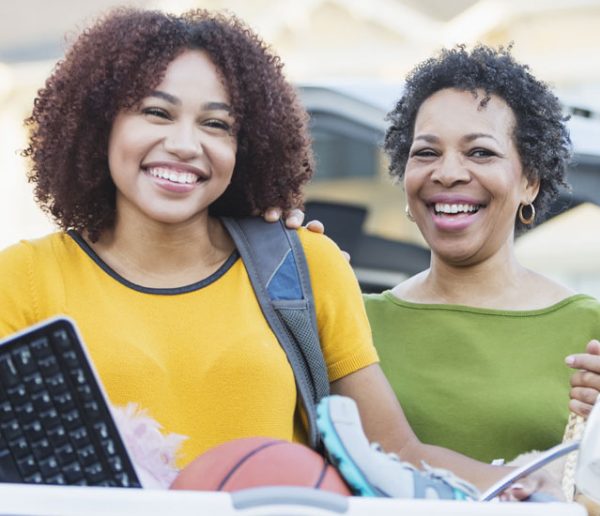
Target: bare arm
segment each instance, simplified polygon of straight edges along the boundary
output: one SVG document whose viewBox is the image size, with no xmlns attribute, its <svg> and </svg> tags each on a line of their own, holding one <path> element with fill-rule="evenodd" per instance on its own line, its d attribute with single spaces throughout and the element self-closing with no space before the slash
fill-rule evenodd
<svg viewBox="0 0 600 516">
<path fill-rule="evenodd" d="M 486 489 L 509 472 L 509 468 L 489 465 L 444 448 L 421 443 L 412 430 L 393 391 L 378 364 L 374 364 L 333 382 L 331 386 L 332 393 L 352 397 L 357 403 L 365 432 L 369 440 L 380 443 L 386 451 L 393 451 L 403 459 L 419 467 L 423 460 L 432 466 L 444 468 L 471 482 L 481 490 Z M 558 486 L 546 484 L 547 476 L 535 476 L 522 481 L 524 488 L 513 495 L 519 498 L 525 498 L 538 488 L 546 492 L 556 493 Z"/>
</svg>

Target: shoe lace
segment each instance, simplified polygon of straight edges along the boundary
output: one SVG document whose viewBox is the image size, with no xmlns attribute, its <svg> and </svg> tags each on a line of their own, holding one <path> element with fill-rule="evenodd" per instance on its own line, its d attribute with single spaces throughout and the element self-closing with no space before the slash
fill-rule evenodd
<svg viewBox="0 0 600 516">
<path fill-rule="evenodd" d="M 464 492 L 467 496 L 473 500 L 478 500 L 480 496 L 479 490 L 474 485 L 459 477 L 450 471 L 442 468 L 435 468 L 431 466 L 424 461 L 421 462 L 424 473 L 431 477 L 442 481 L 454 488 Z"/>
<path fill-rule="evenodd" d="M 433 479 L 441 481 L 449 485 L 453 488 L 461 491 L 473 500 L 477 500 L 480 495 L 479 490 L 470 483 L 452 473 L 451 471 L 445 469 L 432 467 L 424 461 L 421 462 L 423 469 L 419 470 L 409 462 L 402 461 L 396 453 L 385 451 L 378 442 L 373 442 L 369 444 L 374 451 L 384 454 L 392 460 L 399 462 L 404 467 L 413 471 L 419 471 L 423 474 Z"/>
</svg>

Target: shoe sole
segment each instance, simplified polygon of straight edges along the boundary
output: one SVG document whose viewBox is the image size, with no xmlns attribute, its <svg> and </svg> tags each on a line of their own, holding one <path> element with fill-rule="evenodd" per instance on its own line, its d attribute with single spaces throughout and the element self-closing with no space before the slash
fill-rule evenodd
<svg viewBox="0 0 600 516">
<path fill-rule="evenodd" d="M 385 496 L 374 488 L 368 481 L 345 447 L 336 430 L 336 424 L 344 424 L 355 423 L 359 416 L 354 402 L 345 398 L 329 397 L 322 400 L 317 407 L 317 425 L 329 457 L 354 493 L 365 497 L 378 497 Z M 336 399 L 332 405 L 332 398 Z"/>
</svg>

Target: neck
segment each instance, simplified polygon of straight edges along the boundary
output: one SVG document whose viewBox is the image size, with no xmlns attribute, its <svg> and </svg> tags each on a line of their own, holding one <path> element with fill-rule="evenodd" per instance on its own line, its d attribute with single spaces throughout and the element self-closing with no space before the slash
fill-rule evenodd
<svg viewBox="0 0 600 516">
<path fill-rule="evenodd" d="M 104 232 L 98 242 L 92 244 L 93 249 L 111 268 L 130 281 L 147 287 L 168 288 L 187 285 L 201 280 L 215 272 L 233 251 L 234 247 L 233 243 L 218 219 L 203 214 L 203 216 L 180 224 L 174 225 L 143 221 L 117 216 L 114 228 Z"/>
<path fill-rule="evenodd" d="M 454 304 L 485 307 L 502 307 L 512 303 L 513 299 L 519 297 L 526 276 L 529 272 L 518 263 L 511 245 L 492 256 L 475 264 L 459 265 L 446 262 L 436 255 L 432 255 L 431 267 L 421 275 L 420 288 L 423 297 L 420 301 L 425 302 Z"/>
<path fill-rule="evenodd" d="M 511 252 L 510 256 L 495 257 L 474 265 L 458 266 L 446 263 L 436 257 L 432 258 L 431 267 L 423 285 L 429 293 L 441 303 L 455 304 L 475 306 L 502 304 L 502 300 L 511 297 L 513 293 L 519 290 L 525 271 Z"/>
</svg>

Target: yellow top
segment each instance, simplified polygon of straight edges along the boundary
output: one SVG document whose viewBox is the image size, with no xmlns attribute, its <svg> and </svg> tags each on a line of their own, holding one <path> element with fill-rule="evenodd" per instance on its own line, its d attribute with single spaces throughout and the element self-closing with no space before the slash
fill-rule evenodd
<svg viewBox="0 0 600 516">
<path fill-rule="evenodd" d="M 228 440 L 250 436 L 266 436 L 290 440 L 302 440 L 302 429 L 295 420 L 296 390 L 291 367 L 262 314 L 243 264 L 236 252 L 213 276 L 189 286 L 175 289 L 148 289 L 130 283 L 112 270 L 76 234 L 56 233 L 38 240 L 22 241 L 0 253 L 0 338 L 37 322 L 63 313 L 76 322 L 112 404 L 119 405 L 135 402 L 168 431 L 187 436 L 178 465 L 182 467 L 205 450 Z M 333 242 L 326 237 L 301 230 L 299 234 L 306 253 L 314 293 L 319 332 L 330 379 L 335 380 L 377 361 L 359 289 L 351 269 Z"/>
</svg>

